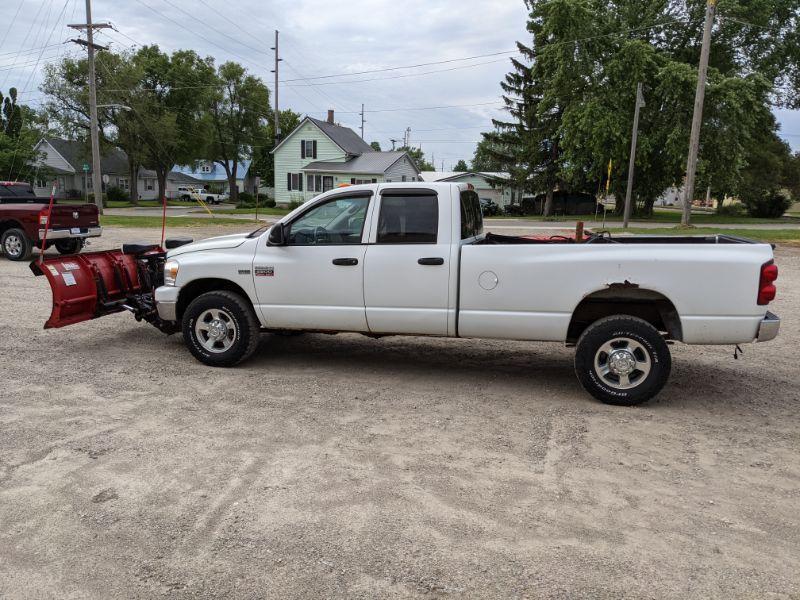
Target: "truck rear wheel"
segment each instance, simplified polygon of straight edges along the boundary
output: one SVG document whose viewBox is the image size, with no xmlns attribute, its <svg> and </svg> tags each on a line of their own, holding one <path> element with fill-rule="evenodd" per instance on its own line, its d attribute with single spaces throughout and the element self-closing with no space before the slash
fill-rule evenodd
<svg viewBox="0 0 800 600">
<path fill-rule="evenodd" d="M 225 367 L 233 366 L 249 358 L 257 348 L 260 337 L 260 326 L 252 307 L 248 301 L 240 295 L 229 291 L 215 291 L 202 294 L 193 300 L 185 310 L 182 321 L 182 329 L 185 342 L 191 353 L 199 360 L 207 365 Z"/>
<path fill-rule="evenodd" d="M 32 244 L 23 230 L 16 228 L 11 228 L 4 232 L 0 241 L 3 252 L 8 259 L 14 261 L 23 261 L 29 259 L 32 252 Z"/>
<path fill-rule="evenodd" d="M 82 239 L 78 238 L 71 238 L 69 239 L 59 240 L 55 242 L 55 246 L 58 252 L 63 255 L 75 254 L 80 253 L 84 243 Z"/>
<path fill-rule="evenodd" d="M 623 315 L 615 315 L 598 320 L 587 328 L 578 340 L 575 359 L 575 368 L 578 379 L 586 390 L 596 398 L 607 404 L 630 406 L 645 402 L 657 394 L 665 385 L 671 369 L 671 358 L 668 346 L 659 331 L 642 319 Z"/>
</svg>

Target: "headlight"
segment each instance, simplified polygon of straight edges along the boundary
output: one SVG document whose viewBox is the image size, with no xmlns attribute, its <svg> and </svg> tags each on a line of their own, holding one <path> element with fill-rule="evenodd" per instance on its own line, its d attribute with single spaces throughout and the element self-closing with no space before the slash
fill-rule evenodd
<svg viewBox="0 0 800 600">
<path fill-rule="evenodd" d="M 164 285 L 169 286 L 174 286 L 178 273 L 179 269 L 179 265 L 177 261 L 167 261 L 164 266 Z"/>
</svg>

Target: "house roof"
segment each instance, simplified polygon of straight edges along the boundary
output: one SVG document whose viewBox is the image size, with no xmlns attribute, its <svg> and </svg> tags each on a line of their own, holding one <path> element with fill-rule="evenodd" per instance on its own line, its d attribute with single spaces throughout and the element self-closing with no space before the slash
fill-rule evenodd
<svg viewBox="0 0 800 600">
<path fill-rule="evenodd" d="M 421 173 L 422 179 L 427 182 L 450 181 L 454 181 L 464 177 L 473 177 L 475 176 L 482 177 L 488 180 L 495 179 L 507 179 L 510 174 L 503 172 L 447 172 L 425 171 Z"/>
<path fill-rule="evenodd" d="M 291 138 L 302 126 L 307 121 L 311 122 L 321 130 L 331 141 L 342 149 L 346 154 L 354 156 L 370 152 L 375 152 L 375 150 L 355 133 L 352 129 L 338 125 L 329 123 L 325 121 L 306 116 L 295 129 L 291 132 L 279 143 L 271 150 L 272 155 Z"/>
<path fill-rule="evenodd" d="M 188 176 L 194 179 L 194 181 L 227 181 L 227 176 L 224 167 L 218 163 L 208 161 L 202 161 L 196 165 L 180 166 L 175 166 L 172 171 L 174 173 L 180 173 Z M 238 163 L 237 172 L 237 179 L 244 179 L 247 175 L 251 162 L 250 160 L 243 160 Z M 209 165 L 210 162 L 211 171 L 206 173 L 201 172 L 201 164 Z M 229 167 L 234 163 L 228 160 Z"/>
<path fill-rule="evenodd" d="M 84 163 L 88 163 L 91 169 L 91 152 L 87 144 L 81 141 L 47 137 L 45 141 L 51 145 L 77 172 L 81 172 Z M 124 151 L 118 148 L 109 148 L 101 156 L 101 169 L 103 173 L 127 174 L 129 170 L 127 155 Z"/>
<path fill-rule="evenodd" d="M 390 167 L 403 158 L 407 153 L 403 151 L 390 151 L 380 152 L 372 150 L 343 162 L 317 161 L 309 164 L 302 168 L 303 171 L 315 171 L 343 173 L 384 174 Z M 409 160 L 413 166 L 413 161 Z"/>
<path fill-rule="evenodd" d="M 351 129 L 343 126 L 329 123 L 323 120 L 307 117 L 312 122 L 324 132 L 328 137 L 348 154 L 355 155 L 366 153 L 372 153 L 376 151 Z"/>
</svg>

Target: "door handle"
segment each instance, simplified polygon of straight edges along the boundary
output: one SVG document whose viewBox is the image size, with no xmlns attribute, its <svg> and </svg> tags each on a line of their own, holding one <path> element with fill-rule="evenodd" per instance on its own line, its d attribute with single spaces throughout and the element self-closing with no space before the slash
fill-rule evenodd
<svg viewBox="0 0 800 600">
<path fill-rule="evenodd" d="M 444 265 L 444 258 L 438 257 L 426 257 L 424 258 L 419 258 L 417 262 L 421 265 Z"/>
<path fill-rule="evenodd" d="M 332 264 L 339 266 L 354 266 L 358 264 L 358 258 L 336 258 L 332 260 Z"/>
</svg>

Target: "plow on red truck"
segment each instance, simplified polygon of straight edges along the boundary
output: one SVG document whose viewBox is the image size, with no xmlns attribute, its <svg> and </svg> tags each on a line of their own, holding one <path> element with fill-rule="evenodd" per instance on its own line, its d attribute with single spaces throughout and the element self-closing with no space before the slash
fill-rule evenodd
<svg viewBox="0 0 800 600">
<path fill-rule="evenodd" d="M 766 342 L 777 336 L 781 320 L 766 308 L 775 297 L 778 272 L 770 245 L 732 236 L 615 236 L 599 233 L 522 237 L 484 233 L 479 198 L 469 186 L 450 183 L 392 183 L 356 185 L 323 193 L 282 218 L 271 227 L 199 241 L 169 240 L 163 244 L 128 244 L 119 250 L 48 259 L 31 264 L 34 274 L 46 276 L 53 291 L 53 311 L 45 327 L 61 327 L 126 310 L 168 334 L 180 331 L 190 352 L 207 366 L 233 367 L 253 354 L 263 331 L 354 332 L 374 337 L 406 335 L 562 342 L 575 347 L 575 370 L 582 387 L 606 404 L 637 405 L 657 394 L 667 382 L 671 367 L 670 343 L 738 345 L 747 342 Z"/>
</svg>

